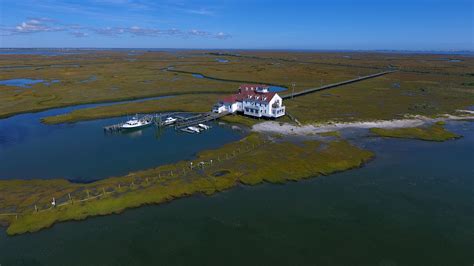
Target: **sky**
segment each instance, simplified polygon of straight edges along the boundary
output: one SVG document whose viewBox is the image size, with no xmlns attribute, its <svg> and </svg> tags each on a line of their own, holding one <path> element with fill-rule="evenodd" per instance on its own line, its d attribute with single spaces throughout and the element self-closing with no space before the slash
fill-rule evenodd
<svg viewBox="0 0 474 266">
<path fill-rule="evenodd" d="M 400 50 L 429 51 L 474 50 L 474 1 L 458 0 L 351 0 L 284 0 L 206 0 L 202 1 L 182 0 L 85 0 L 79 1 L 41 0 L 0 0 L 0 48 L 16 47 L 129 48 L 264 49 L 345 50 Z"/>
</svg>

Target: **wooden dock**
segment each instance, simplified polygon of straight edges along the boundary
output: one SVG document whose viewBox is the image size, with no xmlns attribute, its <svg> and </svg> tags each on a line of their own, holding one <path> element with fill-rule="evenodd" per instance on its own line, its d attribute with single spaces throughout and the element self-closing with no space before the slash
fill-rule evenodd
<svg viewBox="0 0 474 266">
<path fill-rule="evenodd" d="M 229 114 L 228 112 L 218 113 L 208 112 L 204 113 L 200 113 L 189 116 L 183 116 L 181 112 L 174 112 L 172 113 L 150 114 L 139 117 L 139 119 L 149 119 L 153 121 L 154 125 L 161 127 L 168 126 L 174 126 L 175 130 L 180 130 L 191 133 L 196 133 L 193 131 L 186 128 L 192 126 L 193 126 L 215 120 L 219 118 Z M 122 131 L 123 129 L 122 127 L 124 123 L 119 123 L 112 125 L 106 126 L 103 128 L 105 133 L 114 133 Z M 173 124 L 169 125 L 165 124 L 163 118 L 172 116 L 178 120 Z"/>
<path fill-rule="evenodd" d="M 181 114 L 178 112 L 170 112 L 172 113 L 167 113 L 155 114 L 154 117 L 154 121 L 155 125 L 160 126 L 166 126 L 168 125 L 164 123 L 163 118 L 172 116 L 178 119 L 178 120 L 182 118 L 182 116 L 178 116 L 177 114 Z"/>
<path fill-rule="evenodd" d="M 328 89 L 336 87 L 353 83 L 373 78 L 392 73 L 396 72 L 398 70 L 388 70 L 390 71 L 385 71 L 365 76 L 359 77 L 357 78 L 344 81 L 330 84 L 315 88 L 312 88 L 301 91 L 288 94 L 282 95 L 282 99 L 289 99 L 311 93 Z"/>
<path fill-rule="evenodd" d="M 181 129 L 186 128 L 190 126 L 194 126 L 200 124 L 200 123 L 204 123 L 215 120 L 219 118 L 229 114 L 228 112 L 217 113 L 211 112 L 206 112 L 208 113 L 203 113 L 193 116 L 189 117 L 179 120 L 175 123 L 175 128 L 177 129 Z"/>
</svg>

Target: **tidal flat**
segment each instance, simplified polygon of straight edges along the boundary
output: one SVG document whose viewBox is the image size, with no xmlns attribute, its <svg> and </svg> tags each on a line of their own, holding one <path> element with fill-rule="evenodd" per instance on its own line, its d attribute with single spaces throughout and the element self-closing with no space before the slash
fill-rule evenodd
<svg viewBox="0 0 474 266">
<path fill-rule="evenodd" d="M 437 123 L 430 125 L 422 127 L 391 128 L 390 129 L 384 128 L 371 128 L 370 131 L 375 134 L 382 137 L 399 138 L 407 138 L 423 140 L 428 141 L 438 141 L 438 142 L 456 139 L 462 137 L 447 130 L 444 127 L 445 122 L 437 122 Z"/>
</svg>

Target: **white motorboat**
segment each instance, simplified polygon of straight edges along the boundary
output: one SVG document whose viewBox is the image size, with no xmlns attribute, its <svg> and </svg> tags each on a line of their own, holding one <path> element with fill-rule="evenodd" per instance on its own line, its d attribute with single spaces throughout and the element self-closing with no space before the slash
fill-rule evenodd
<svg viewBox="0 0 474 266">
<path fill-rule="evenodd" d="M 166 118 L 164 122 L 163 121 L 164 125 L 170 125 L 176 122 L 177 120 L 178 119 L 171 117 L 167 117 L 169 118 Z"/>
<path fill-rule="evenodd" d="M 189 129 L 191 131 L 195 132 L 196 133 L 200 133 L 200 129 L 196 127 L 192 126 L 190 126 L 186 128 Z"/>
<path fill-rule="evenodd" d="M 204 124 L 198 124 L 199 127 L 205 130 L 211 129 L 209 128 L 211 127 Z"/>
<path fill-rule="evenodd" d="M 123 129 L 133 129 L 140 128 L 151 125 L 153 120 L 144 118 L 139 119 L 136 117 L 134 117 L 130 120 L 125 122 L 121 127 Z"/>
</svg>

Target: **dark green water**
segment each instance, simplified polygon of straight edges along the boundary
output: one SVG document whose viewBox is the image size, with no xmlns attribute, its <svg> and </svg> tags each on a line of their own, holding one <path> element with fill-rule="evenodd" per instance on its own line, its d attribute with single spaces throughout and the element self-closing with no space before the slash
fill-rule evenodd
<svg viewBox="0 0 474 266">
<path fill-rule="evenodd" d="M 359 144 L 376 152 L 377 158 L 363 168 L 309 180 L 281 185 L 263 185 L 252 187 L 241 187 L 209 197 L 199 196 L 176 200 L 168 204 L 138 208 L 118 215 L 93 218 L 86 221 L 57 224 L 53 228 L 36 233 L 12 237 L 0 233 L 0 265 L 7 265 L 204 265 L 473 265 L 474 256 L 474 123 L 460 122 L 448 126 L 465 137 L 459 140 L 437 143 L 409 140 L 356 137 Z"/>
<path fill-rule="evenodd" d="M 51 125 L 40 124 L 40 118 L 63 113 L 79 108 L 99 106 L 95 104 L 55 109 L 37 113 L 23 114 L 0 120 L 0 179 L 24 178 L 66 178 L 84 182 L 111 176 L 124 175 L 132 171 L 140 170 L 191 158 L 199 151 L 220 147 L 224 144 L 242 138 L 243 134 L 232 129 L 228 126 L 220 126 L 215 123 L 211 124 L 212 129 L 199 134 L 190 134 L 176 131 L 171 128 L 161 130 L 151 127 L 122 134 L 104 134 L 102 127 L 126 121 L 126 117 L 96 120 L 71 124 Z"/>
</svg>

